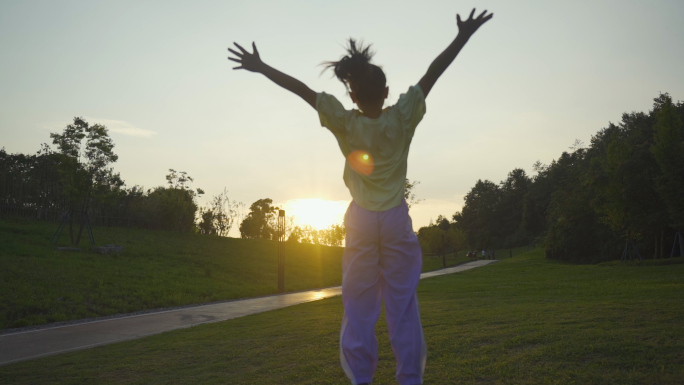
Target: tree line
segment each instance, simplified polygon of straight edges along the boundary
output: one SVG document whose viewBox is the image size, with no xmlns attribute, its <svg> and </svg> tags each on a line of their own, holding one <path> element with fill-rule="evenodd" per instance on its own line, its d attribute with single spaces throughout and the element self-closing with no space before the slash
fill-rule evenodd
<svg viewBox="0 0 684 385">
<path fill-rule="evenodd" d="M 71 244 L 78 244 L 85 220 L 95 225 L 108 226 L 123 226 L 186 232 L 195 229 L 195 214 L 198 208 L 196 198 L 205 192 L 190 187 L 193 180 L 186 172 L 178 172 L 171 169 L 166 177 L 167 185 L 145 190 L 142 186 L 127 187 L 119 174 L 114 172 L 112 166 L 119 158 L 114 152 L 114 144 L 105 125 L 92 124 L 77 116 L 62 132 L 49 134 L 55 149 L 44 143 L 36 154 L 10 154 L 0 148 L 0 214 L 24 216 L 47 220 L 68 220 Z M 76 223 L 80 230 L 75 234 L 73 227 Z"/>
<path fill-rule="evenodd" d="M 192 188 L 194 180 L 187 172 L 170 169 L 164 185 L 148 189 L 137 185 L 128 188 L 119 173 L 114 172 L 112 166 L 119 158 L 114 151 L 115 146 L 106 127 L 100 124 L 91 124 L 81 117 L 77 117 L 59 133 L 50 133 L 54 149 L 44 142 L 36 154 L 10 154 L 0 148 L 0 215 L 17 215 L 42 220 L 60 221 L 67 220 L 69 224 L 69 239 L 72 245 L 78 244 L 86 221 L 92 225 L 133 227 L 184 232 L 195 232 L 208 235 L 227 236 L 238 221 L 242 238 L 278 239 L 274 214 L 277 209 L 270 198 L 257 200 L 250 206 L 248 215 L 244 215 L 245 204 L 229 199 L 227 188 L 212 198 L 206 207 L 200 207 L 197 199 L 205 193 L 201 188 Z M 315 229 L 309 226 L 293 226 L 291 217 L 283 234 L 289 241 L 341 246 L 345 235 L 344 225 L 334 225 L 327 229 Z"/>
<path fill-rule="evenodd" d="M 627 257 L 661 258 L 672 255 L 684 255 L 684 246 L 681 232 L 684 226 L 684 103 L 674 103 L 667 93 L 655 97 L 652 111 L 625 113 L 618 124 L 611 123 L 593 136 L 588 147 L 577 141 L 571 149 L 547 165 L 537 162 L 534 166 L 535 175 L 531 177 L 521 168 L 514 169 L 498 184 L 488 180 L 478 180 L 465 197 L 463 209 L 453 215 L 451 223 L 442 216 L 437 223 L 418 231 L 425 243 L 429 232 L 436 233 L 442 224 L 443 232 L 460 233 L 461 239 L 451 242 L 461 247 L 481 250 L 538 244 L 544 247 L 547 258 L 580 263 L 590 263 Z"/>
</svg>

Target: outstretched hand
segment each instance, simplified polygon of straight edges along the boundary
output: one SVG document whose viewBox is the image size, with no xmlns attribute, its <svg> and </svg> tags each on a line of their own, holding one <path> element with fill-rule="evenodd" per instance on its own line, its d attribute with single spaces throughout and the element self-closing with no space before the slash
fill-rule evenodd
<svg viewBox="0 0 684 385">
<path fill-rule="evenodd" d="M 236 58 L 232 57 L 228 57 L 229 60 L 236 62 L 241 65 L 232 69 L 244 69 L 253 72 L 259 72 L 263 64 L 260 58 L 259 53 L 254 42 L 252 44 L 253 52 L 254 53 L 250 53 L 237 43 L 233 43 L 240 51 L 240 53 L 228 47 L 229 52 L 236 56 Z"/>
<path fill-rule="evenodd" d="M 459 34 L 463 34 L 464 36 L 469 37 L 475 33 L 479 27 L 489 20 L 493 17 L 493 12 L 488 15 L 486 10 L 484 11 L 475 18 L 473 18 L 475 13 L 475 9 L 473 9 L 470 14 L 469 19 L 462 21 L 459 14 L 457 14 L 457 25 L 459 29 Z"/>
</svg>

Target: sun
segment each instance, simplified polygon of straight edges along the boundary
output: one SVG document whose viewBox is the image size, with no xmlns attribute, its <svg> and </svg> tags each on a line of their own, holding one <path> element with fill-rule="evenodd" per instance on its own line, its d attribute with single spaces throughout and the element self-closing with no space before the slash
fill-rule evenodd
<svg viewBox="0 0 684 385">
<path fill-rule="evenodd" d="M 293 218 L 294 226 L 310 226 L 318 230 L 329 228 L 332 224 L 341 224 L 344 219 L 344 215 L 349 204 L 349 201 L 333 201 L 316 198 L 309 198 L 307 199 L 296 199 L 285 202 L 283 206 L 286 212 L 286 216 Z"/>
</svg>

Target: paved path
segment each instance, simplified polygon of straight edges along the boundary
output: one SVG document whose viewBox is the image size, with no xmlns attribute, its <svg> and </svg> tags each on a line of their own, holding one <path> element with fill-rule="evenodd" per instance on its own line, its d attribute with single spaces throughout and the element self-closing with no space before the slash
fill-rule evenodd
<svg viewBox="0 0 684 385">
<path fill-rule="evenodd" d="M 0 366 L 31 359 L 84 349 L 107 344 L 129 340 L 206 323 L 217 322 L 341 295 L 341 287 L 330 288 L 219 303 L 110 319 L 100 320 L 85 323 L 0 335 Z M 421 274 L 421 279 L 464 271 L 491 263 L 496 260 L 478 260 L 454 267 Z"/>
</svg>

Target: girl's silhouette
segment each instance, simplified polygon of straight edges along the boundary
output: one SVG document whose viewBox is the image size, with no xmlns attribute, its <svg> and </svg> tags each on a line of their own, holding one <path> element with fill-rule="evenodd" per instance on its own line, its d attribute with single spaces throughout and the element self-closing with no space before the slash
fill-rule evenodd
<svg viewBox="0 0 684 385">
<path fill-rule="evenodd" d="M 374 331 L 384 299 L 389 334 L 396 361 L 396 379 L 402 385 L 421 384 L 426 360 L 426 351 L 416 294 L 422 263 L 422 253 L 410 219 L 404 193 L 409 147 L 416 127 L 425 113 L 425 99 L 437 80 L 451 63 L 475 31 L 494 15 L 485 11 L 474 18 L 474 8 L 465 22 L 457 15 L 458 34 L 451 44 L 435 59 L 419 82 L 402 95 L 394 106 L 382 109 L 388 94 L 385 76 L 381 68 L 371 63 L 373 52 L 350 38 L 346 56 L 340 60 L 326 63 L 345 86 L 359 110 L 346 110 L 333 95 L 315 92 L 298 80 L 271 67 L 262 61 L 255 44 L 251 53 L 235 42 L 236 49 L 228 49 L 235 57 L 228 58 L 241 65 L 235 68 L 261 73 L 278 85 L 301 97 L 318 112 L 321 124 L 333 133 L 346 160 L 343 179 L 353 198 L 345 216 L 346 236 L 343 260 L 343 279 L 342 290 L 344 313 L 340 339 L 340 358 L 344 370 L 354 385 L 371 383 L 377 364 L 377 343 Z"/>
</svg>

